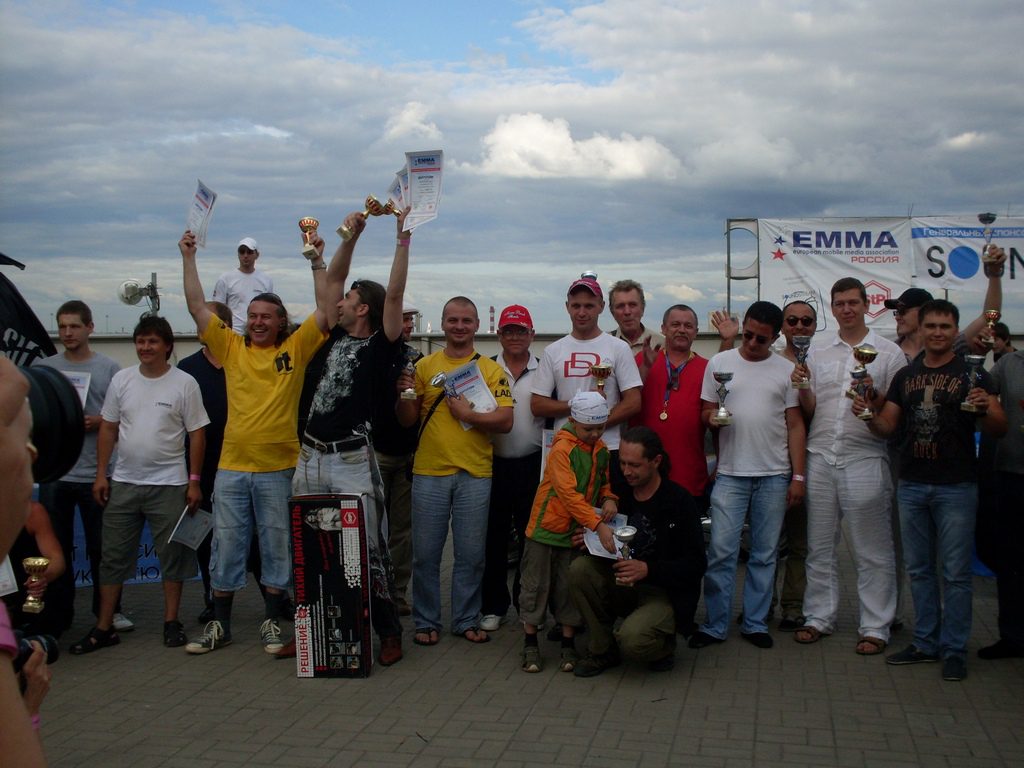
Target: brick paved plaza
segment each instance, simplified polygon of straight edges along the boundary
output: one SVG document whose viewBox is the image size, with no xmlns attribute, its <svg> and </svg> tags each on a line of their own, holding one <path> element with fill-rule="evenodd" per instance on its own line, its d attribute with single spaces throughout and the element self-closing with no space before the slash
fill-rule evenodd
<svg viewBox="0 0 1024 768">
<path fill-rule="evenodd" d="M 735 630 L 727 643 L 696 651 L 680 648 L 674 671 L 658 674 L 628 663 L 593 679 L 577 679 L 550 664 L 538 675 L 519 671 L 520 631 L 508 623 L 481 647 L 447 634 L 433 649 L 412 645 L 410 620 L 404 619 L 406 659 L 363 680 L 298 680 L 292 662 L 274 660 L 262 652 L 256 631 L 263 614 L 258 590 L 249 587 L 236 598 L 233 645 L 198 658 L 161 645 L 161 595 L 159 585 L 127 587 L 125 604 L 138 627 L 116 647 L 78 658 L 65 653 L 54 668 L 53 687 L 43 709 L 43 739 L 52 766 L 200 768 L 219 766 L 610 766 L 767 766 L 788 764 L 826 766 L 1024 766 L 1024 660 L 981 662 L 973 651 L 995 639 L 995 589 L 993 580 L 976 578 L 975 620 L 968 679 L 961 683 L 942 682 L 939 664 L 888 667 L 881 658 L 855 656 L 856 625 L 852 612 L 852 571 L 845 561 L 842 630 L 812 646 L 801 646 L 773 629 L 777 646 L 764 652 L 740 640 Z M 183 616 L 190 635 L 199 635 L 200 585 L 187 584 Z M 86 594 L 79 594 L 77 623 L 61 642 L 62 651 L 89 628 Z M 557 644 L 541 640 L 548 663 L 557 658 Z M 906 628 L 893 636 L 896 649 L 910 641 Z"/>
</svg>

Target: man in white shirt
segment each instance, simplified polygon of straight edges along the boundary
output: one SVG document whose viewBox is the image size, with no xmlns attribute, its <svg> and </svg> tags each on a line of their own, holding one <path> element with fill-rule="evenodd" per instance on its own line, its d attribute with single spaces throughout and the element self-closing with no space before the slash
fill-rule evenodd
<svg viewBox="0 0 1024 768">
<path fill-rule="evenodd" d="M 741 636 L 756 647 L 766 649 L 774 644 L 765 624 L 770 606 L 779 538 L 786 509 L 802 501 L 805 491 L 805 430 L 795 390 L 790 385 L 791 364 L 781 356 L 773 354 L 771 347 L 779 335 L 783 320 L 782 310 L 770 302 L 758 301 L 749 307 L 744 318 L 741 348 L 718 353 L 707 364 L 701 395 L 705 423 L 719 434 L 717 476 L 711 497 L 711 536 L 704 585 L 706 621 L 688 642 L 692 649 L 724 642 L 728 632 L 741 536 L 749 509 L 750 525 L 750 552 L 744 585 Z M 723 385 L 728 392 L 726 407 L 733 415 L 731 423 L 721 424 L 717 418 L 720 398 L 714 373 L 731 373 L 732 379 Z"/>
<path fill-rule="evenodd" d="M 612 455 L 611 470 L 612 487 L 618 495 L 624 493 L 630 488 L 622 476 L 617 460 L 621 425 L 640 411 L 642 382 L 637 364 L 628 344 L 600 330 L 598 320 L 604 308 L 603 292 L 597 280 L 589 275 L 574 281 L 569 287 L 566 308 L 572 322 L 571 333 L 548 346 L 544 351 L 531 390 L 531 408 L 535 417 L 555 419 L 554 430 L 558 430 L 568 421 L 569 401 L 577 392 L 597 389 L 603 393 L 610 407 L 610 413 L 603 439 Z M 591 368 L 598 364 L 612 366 L 603 388 L 596 386 Z"/>
<path fill-rule="evenodd" d="M 850 372 L 857 364 L 854 348 L 868 344 L 878 352 L 874 360 L 866 365 L 874 391 L 868 393 L 869 399 L 880 407 L 894 374 L 907 364 L 901 348 L 866 327 L 867 295 L 862 282 L 850 276 L 837 281 L 831 288 L 831 308 L 839 329 L 832 342 L 814 347 L 805 367 L 794 368 L 794 381 L 806 376 L 811 388 L 798 390 L 802 409 L 809 422 L 807 470 L 808 547 L 804 604 L 805 625 L 793 635 L 799 643 L 812 643 L 835 630 L 839 606 L 838 546 L 845 517 L 857 568 L 860 623 L 856 653 L 875 656 L 885 650 L 896 611 L 896 578 L 895 549 L 891 528 L 891 479 L 886 442 L 872 434 L 864 421 L 853 414 L 847 394 L 851 379 Z"/>
<path fill-rule="evenodd" d="M 233 318 L 232 327 L 238 333 L 245 333 L 248 305 L 255 296 L 265 293 L 273 293 L 273 284 L 269 275 L 255 268 L 255 262 L 260 256 L 256 240 L 250 237 L 244 237 L 239 243 L 237 249 L 239 264 L 237 269 L 223 273 L 215 284 L 212 300 L 227 304 L 231 310 Z"/>
<path fill-rule="evenodd" d="M 139 365 L 121 370 L 112 379 L 101 413 L 93 494 L 98 504 L 104 505 L 100 597 L 100 608 L 95 627 L 69 650 L 74 654 L 83 654 L 120 643 L 111 622 L 123 584 L 135 571 L 140 537 L 144 523 L 148 521 L 162 572 L 164 599 L 164 644 L 169 647 L 183 646 L 187 641 L 178 613 L 184 580 L 197 574 L 196 552 L 182 544 L 168 541 L 185 506 L 193 515 L 201 499 L 200 474 L 188 474 L 184 458 L 186 433 L 189 440 L 189 467 L 201 468 L 205 449 L 205 427 L 209 422 L 197 382 L 193 377 L 168 363 L 173 347 L 173 333 L 167 320 L 150 315 L 141 319 L 133 334 Z M 116 442 L 121 449 L 111 480 L 107 476 L 107 467 Z"/>
</svg>

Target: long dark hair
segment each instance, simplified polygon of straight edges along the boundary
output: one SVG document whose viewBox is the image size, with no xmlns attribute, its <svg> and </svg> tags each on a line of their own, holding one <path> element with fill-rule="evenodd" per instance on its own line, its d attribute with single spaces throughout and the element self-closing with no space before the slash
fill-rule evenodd
<svg viewBox="0 0 1024 768">
<path fill-rule="evenodd" d="M 629 429 L 621 435 L 620 442 L 628 442 L 642 446 L 644 458 L 648 460 L 653 460 L 660 455 L 659 472 L 663 479 L 668 477 L 670 470 L 670 459 L 658 434 L 650 428 L 645 426 L 637 426 Z"/>
</svg>

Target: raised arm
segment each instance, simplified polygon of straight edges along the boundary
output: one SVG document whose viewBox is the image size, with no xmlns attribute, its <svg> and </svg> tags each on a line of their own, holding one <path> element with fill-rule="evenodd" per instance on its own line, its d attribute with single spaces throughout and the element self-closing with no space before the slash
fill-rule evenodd
<svg viewBox="0 0 1024 768">
<path fill-rule="evenodd" d="M 183 273 L 184 291 L 188 310 L 195 321 L 200 335 L 204 332 L 213 315 L 207 306 L 203 289 L 199 277 L 196 262 L 196 244 L 195 237 L 191 231 L 186 230 L 179 242 L 179 247 L 183 260 Z"/>
<path fill-rule="evenodd" d="M 336 324 L 336 306 L 345 292 L 345 286 L 350 270 L 352 257 L 360 234 L 365 226 L 365 219 L 361 212 L 353 212 L 347 216 L 342 224 L 355 234 L 348 240 L 342 240 L 335 252 L 323 276 L 324 282 L 322 290 L 316 290 L 317 308 L 315 314 L 318 325 L 322 331 L 327 332 Z M 314 282 L 320 278 L 320 271 L 314 270 Z"/>
<path fill-rule="evenodd" d="M 988 276 L 988 285 L 983 305 L 978 316 L 969 323 L 963 330 L 964 338 L 968 344 L 981 332 L 986 325 L 985 310 L 992 310 L 1002 311 L 1002 284 L 1001 280 L 1004 270 L 1004 266 L 1006 259 L 1006 251 L 992 244 L 988 246 L 996 259 L 985 271 Z"/>
<path fill-rule="evenodd" d="M 403 328 L 403 303 L 408 271 L 409 247 L 412 233 L 404 229 L 405 220 L 411 208 L 406 208 L 397 219 L 396 230 L 396 248 L 386 292 L 383 314 L 383 329 L 386 336 L 390 341 L 395 341 L 401 336 Z"/>
</svg>

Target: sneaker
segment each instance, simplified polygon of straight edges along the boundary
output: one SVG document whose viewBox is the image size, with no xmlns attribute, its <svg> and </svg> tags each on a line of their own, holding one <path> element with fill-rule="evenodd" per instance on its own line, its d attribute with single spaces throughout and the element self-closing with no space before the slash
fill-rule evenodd
<svg viewBox="0 0 1024 768">
<path fill-rule="evenodd" d="M 226 634 L 221 623 L 218 621 L 214 620 L 207 623 L 204 629 L 203 635 L 197 640 L 189 642 L 185 647 L 186 652 L 190 654 L 204 654 L 231 643 L 231 639 L 230 635 Z"/>
<path fill-rule="evenodd" d="M 483 616 L 479 624 L 480 629 L 488 632 L 492 632 L 496 631 L 500 628 L 501 624 L 505 622 L 505 616 L 501 616 L 493 614 L 488 614 Z"/>
<path fill-rule="evenodd" d="M 754 632 L 750 633 L 741 633 L 742 638 L 756 647 L 762 649 L 769 649 L 773 647 L 773 639 L 769 633 L 765 632 Z"/>
<path fill-rule="evenodd" d="M 536 673 L 541 671 L 543 667 L 542 659 L 539 651 L 539 647 L 535 645 L 524 646 L 521 657 L 522 659 L 522 671 L 529 673 Z"/>
<path fill-rule="evenodd" d="M 268 618 L 260 625 L 260 637 L 265 652 L 269 654 L 275 654 L 283 648 L 284 644 L 281 638 L 281 630 L 277 620 Z"/>
<path fill-rule="evenodd" d="M 1024 657 L 1024 646 L 1019 645 L 1004 639 L 1000 639 L 994 644 L 981 648 L 977 652 L 977 656 L 982 659 L 987 660 L 995 660 L 1009 658 L 1019 658 Z"/>
<path fill-rule="evenodd" d="M 574 669 L 574 676 L 583 678 L 596 676 L 611 668 L 621 665 L 621 658 L 617 651 L 601 654 L 588 654 L 577 662 Z"/>
<path fill-rule="evenodd" d="M 575 648 L 563 647 L 560 653 L 560 658 L 559 667 L 561 672 L 573 672 L 579 660 L 579 656 Z"/>
<path fill-rule="evenodd" d="M 905 665 L 921 663 L 932 663 L 940 661 L 938 654 L 928 654 L 919 650 L 913 645 L 909 645 L 903 650 L 890 655 L 886 659 L 886 663 L 892 665 Z"/>
<path fill-rule="evenodd" d="M 702 631 L 697 631 L 690 639 L 688 643 L 689 648 L 694 649 L 700 649 L 715 644 L 719 644 L 724 642 L 724 640 L 710 635 Z"/>
<path fill-rule="evenodd" d="M 113 617 L 112 626 L 115 631 L 123 633 L 132 631 L 135 627 L 134 623 L 122 613 L 115 613 Z"/>
<path fill-rule="evenodd" d="M 943 660 L 942 673 L 943 680 L 956 682 L 964 680 L 967 676 L 966 662 L 963 658 L 956 656 L 950 656 Z"/>
<path fill-rule="evenodd" d="M 183 625 L 180 621 L 176 620 L 164 622 L 163 633 L 163 642 L 166 647 L 180 647 L 188 642 Z"/>
</svg>

